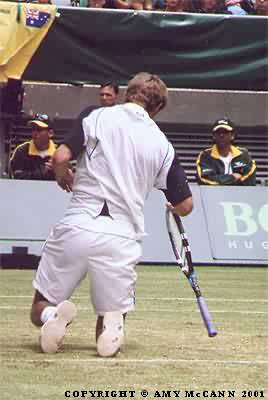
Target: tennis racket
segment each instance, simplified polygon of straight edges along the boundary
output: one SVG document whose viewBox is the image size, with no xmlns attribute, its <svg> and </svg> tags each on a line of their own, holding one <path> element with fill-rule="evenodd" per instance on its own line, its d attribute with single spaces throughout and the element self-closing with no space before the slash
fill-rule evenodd
<svg viewBox="0 0 268 400">
<path fill-rule="evenodd" d="M 192 261 L 191 253 L 187 237 L 182 224 L 181 218 L 167 209 L 166 214 L 166 218 L 167 228 L 169 235 L 170 240 L 175 257 L 179 266 L 180 266 L 181 270 L 187 278 L 196 296 L 199 309 L 205 326 L 208 332 L 208 337 L 213 337 L 217 335 L 217 331 L 214 325 L 205 300 L 201 293 L 200 287 L 199 287 L 196 273 L 195 273 Z"/>
</svg>

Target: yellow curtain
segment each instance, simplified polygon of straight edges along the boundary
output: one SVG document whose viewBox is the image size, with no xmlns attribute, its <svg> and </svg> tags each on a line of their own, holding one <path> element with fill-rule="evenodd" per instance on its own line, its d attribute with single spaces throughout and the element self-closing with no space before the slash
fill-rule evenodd
<svg viewBox="0 0 268 400">
<path fill-rule="evenodd" d="M 43 4 L 21 3 L 6 2 L 0 1 L 0 82 L 5 82 L 9 78 L 20 79 L 24 71 L 41 42 L 46 35 L 55 18 L 57 10 L 55 5 Z"/>
</svg>

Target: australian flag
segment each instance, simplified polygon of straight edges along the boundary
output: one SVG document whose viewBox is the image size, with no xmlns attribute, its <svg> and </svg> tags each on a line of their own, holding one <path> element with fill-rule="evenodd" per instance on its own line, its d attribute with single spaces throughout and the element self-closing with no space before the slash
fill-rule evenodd
<svg viewBox="0 0 268 400">
<path fill-rule="evenodd" d="M 46 12 L 44 12 L 34 9 L 27 9 L 26 14 L 26 26 L 37 28 L 40 28 L 48 21 L 50 17 L 50 13 Z"/>
</svg>

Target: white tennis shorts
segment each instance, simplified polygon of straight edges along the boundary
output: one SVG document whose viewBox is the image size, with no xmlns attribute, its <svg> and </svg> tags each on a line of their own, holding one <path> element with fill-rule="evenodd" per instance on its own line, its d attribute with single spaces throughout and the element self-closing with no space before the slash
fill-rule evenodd
<svg viewBox="0 0 268 400">
<path fill-rule="evenodd" d="M 55 305 L 64 300 L 69 299 L 80 282 L 88 275 L 90 280 L 90 293 L 93 307 L 98 315 L 102 315 L 106 312 L 118 310 L 125 313 L 134 309 L 135 301 L 135 288 L 136 276 L 135 267 L 141 256 L 141 244 L 135 240 L 106 233 L 93 232 L 74 226 L 62 224 L 58 224 L 53 230 L 45 244 L 37 272 L 33 284 L 34 288 L 40 292 L 48 301 Z"/>
</svg>

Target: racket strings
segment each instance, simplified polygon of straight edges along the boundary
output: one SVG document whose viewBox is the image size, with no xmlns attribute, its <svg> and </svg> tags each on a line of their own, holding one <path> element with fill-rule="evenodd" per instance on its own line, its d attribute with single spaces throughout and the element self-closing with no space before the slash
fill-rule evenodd
<svg viewBox="0 0 268 400">
<path fill-rule="evenodd" d="M 180 231 L 178 226 L 173 216 L 171 215 L 170 214 L 168 221 L 169 228 L 169 232 L 171 240 L 172 247 L 177 260 L 178 261 L 180 262 L 183 272 L 187 272 L 187 274 L 190 270 L 189 260 L 191 260 L 190 249 L 187 237 L 184 231 L 182 230 Z"/>
</svg>

